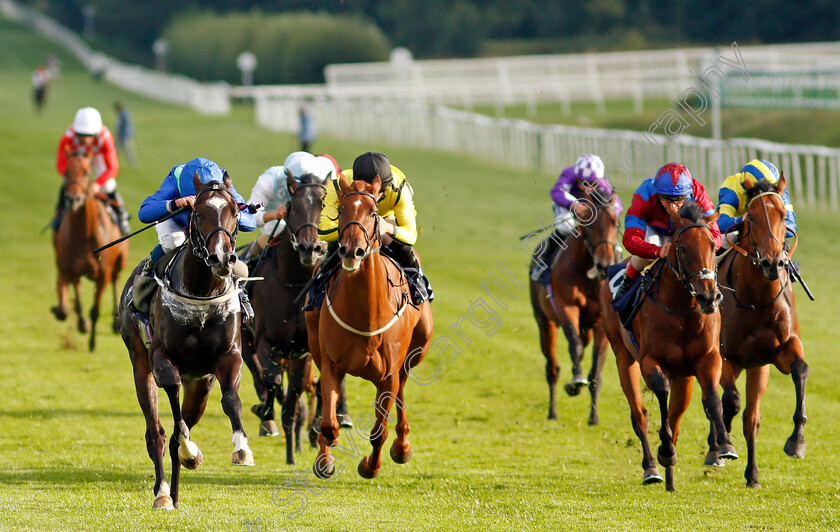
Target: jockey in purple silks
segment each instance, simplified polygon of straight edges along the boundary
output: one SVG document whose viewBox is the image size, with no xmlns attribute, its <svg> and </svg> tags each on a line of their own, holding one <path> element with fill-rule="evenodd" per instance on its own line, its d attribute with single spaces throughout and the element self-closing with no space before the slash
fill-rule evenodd
<svg viewBox="0 0 840 532">
<path fill-rule="evenodd" d="M 555 218 L 553 224 L 554 234 L 550 235 L 540 257 L 542 261 L 537 261 L 537 266 L 531 276 L 537 282 L 544 269 L 539 264 L 550 266 L 552 258 L 560 242 L 573 234 L 577 235 L 578 217 L 585 220 L 591 217 L 589 209 L 579 201 L 584 195 L 584 191 L 589 190 L 591 200 L 596 203 L 607 204 L 610 200 L 613 190 L 605 178 L 604 164 L 598 155 L 586 154 L 578 158 L 575 165 L 567 167 L 561 172 L 557 181 L 550 191 Z M 619 215 L 623 209 L 621 200 L 616 196 L 614 200 Z"/>
</svg>

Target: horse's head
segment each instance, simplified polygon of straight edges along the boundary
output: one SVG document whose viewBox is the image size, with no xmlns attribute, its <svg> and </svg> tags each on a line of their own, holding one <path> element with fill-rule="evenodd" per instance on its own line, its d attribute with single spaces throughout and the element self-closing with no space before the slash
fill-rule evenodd
<svg viewBox="0 0 840 532">
<path fill-rule="evenodd" d="M 222 278 L 229 276 L 237 259 L 235 245 L 238 226 L 239 209 L 231 190 L 231 179 L 226 171 L 223 177 L 223 183 L 214 182 L 202 183 L 197 171 L 192 179 L 196 192 L 196 198 L 190 220 L 189 235 L 194 254 L 205 262 L 215 276 Z"/>
<path fill-rule="evenodd" d="M 90 184 L 91 164 L 91 158 L 82 151 L 69 155 L 64 175 L 65 199 L 65 206 L 72 211 L 78 210 L 86 201 Z"/>
<path fill-rule="evenodd" d="M 753 248 L 753 261 L 761 267 L 766 278 L 771 281 L 777 280 L 779 276 L 779 269 L 785 267 L 788 259 L 785 248 L 786 220 L 787 212 L 782 198 L 786 185 L 786 179 L 783 172 L 778 182 L 774 183 L 764 180 L 754 183 L 746 180 L 745 187 L 747 191 L 748 205 L 742 233 L 749 237 L 749 241 Z"/>
<path fill-rule="evenodd" d="M 375 177 L 371 184 L 361 180 L 354 181 L 351 187 L 342 175 L 339 181 L 339 218 L 338 223 L 339 241 L 338 254 L 342 261 L 343 268 L 348 272 L 355 272 L 361 267 L 362 261 L 379 248 L 374 248 L 373 244 L 377 240 L 381 241 L 379 234 L 378 211 L 377 202 L 379 198 L 381 183 L 379 176 Z"/>
<path fill-rule="evenodd" d="M 326 246 L 320 239 L 317 232 L 322 206 L 322 201 L 326 188 L 315 174 L 304 174 L 299 180 L 295 180 L 290 170 L 286 168 L 287 184 L 292 196 L 287 213 L 287 222 L 289 234 L 294 249 L 298 252 L 300 261 L 305 266 L 312 266 L 326 251 Z"/>
<path fill-rule="evenodd" d="M 589 207 L 590 220 L 580 220 L 580 226 L 587 249 L 592 257 L 595 267 L 600 278 L 605 280 L 607 268 L 618 261 L 618 232 L 619 216 L 615 207 L 615 193 L 605 200 L 603 197 L 585 193 L 584 197 L 591 201 L 586 203 Z"/>
<path fill-rule="evenodd" d="M 668 264 L 678 279 L 697 301 L 703 313 L 710 314 L 716 311 L 723 297 L 718 289 L 717 280 L 715 254 L 716 245 L 710 226 L 718 219 L 718 212 L 704 218 L 702 209 L 695 201 L 688 201 L 677 211 L 672 208 L 668 211 L 676 230 L 672 246 L 667 258 Z"/>
</svg>

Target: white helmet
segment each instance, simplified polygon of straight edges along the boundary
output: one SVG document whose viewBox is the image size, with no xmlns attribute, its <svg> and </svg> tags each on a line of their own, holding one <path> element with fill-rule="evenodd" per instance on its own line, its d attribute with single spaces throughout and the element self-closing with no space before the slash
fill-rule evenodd
<svg viewBox="0 0 840 532">
<path fill-rule="evenodd" d="M 303 176 L 307 174 L 312 174 L 319 177 L 321 173 L 321 166 L 315 156 L 307 152 L 301 151 L 291 153 L 284 162 L 284 167 L 290 171 L 295 179 L 298 180 Z"/>
<path fill-rule="evenodd" d="M 73 129 L 77 134 L 86 135 L 95 135 L 99 134 L 102 127 L 102 119 L 98 110 L 91 107 L 86 107 L 78 110 L 73 123 Z"/>
</svg>

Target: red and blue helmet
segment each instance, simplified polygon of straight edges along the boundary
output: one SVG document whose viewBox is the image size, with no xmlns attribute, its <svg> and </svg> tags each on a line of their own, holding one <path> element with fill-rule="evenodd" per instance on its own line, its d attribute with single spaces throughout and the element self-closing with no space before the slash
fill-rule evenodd
<svg viewBox="0 0 840 532">
<path fill-rule="evenodd" d="M 668 163 L 662 167 L 657 171 L 654 183 L 654 190 L 656 194 L 674 198 L 681 197 L 685 197 L 691 194 L 693 186 L 693 180 L 689 172 L 685 166 L 674 163 Z"/>
</svg>

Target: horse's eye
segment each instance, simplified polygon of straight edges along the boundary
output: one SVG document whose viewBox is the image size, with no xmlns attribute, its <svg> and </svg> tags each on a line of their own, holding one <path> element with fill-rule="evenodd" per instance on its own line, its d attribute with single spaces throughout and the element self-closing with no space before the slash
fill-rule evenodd
<svg viewBox="0 0 840 532">
<path fill-rule="evenodd" d="M 687 251 L 686 249 L 681 247 L 682 248 L 679 248 L 680 253 L 684 256 L 687 255 Z"/>
</svg>

